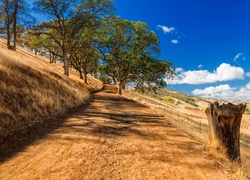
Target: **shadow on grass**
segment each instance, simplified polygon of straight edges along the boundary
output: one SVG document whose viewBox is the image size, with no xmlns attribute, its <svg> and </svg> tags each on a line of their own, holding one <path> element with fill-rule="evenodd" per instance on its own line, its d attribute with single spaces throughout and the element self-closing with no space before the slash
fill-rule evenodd
<svg viewBox="0 0 250 180">
<path fill-rule="evenodd" d="M 70 116 L 72 114 L 82 109 L 86 109 L 87 105 L 86 104 L 82 104 L 82 105 L 70 109 L 66 112 L 65 113 L 52 116 L 43 120 L 43 122 L 38 123 L 30 127 L 25 128 L 27 129 L 18 130 L 7 136 L 1 139 L 0 140 L 0 163 L 6 161 L 7 159 L 12 157 L 19 152 L 23 152 L 25 148 L 31 144 L 43 138 L 47 135 L 52 132 L 56 129 L 62 126 L 62 125 Z"/>
<path fill-rule="evenodd" d="M 94 95 L 94 102 L 102 106 L 100 107 L 90 104 L 89 106 L 83 105 L 70 110 L 66 113 L 45 119 L 43 123 L 39 123 L 23 130 L 20 130 L 0 140 L 0 162 L 3 162 L 17 154 L 17 153 L 25 150 L 25 148 L 48 135 L 52 133 L 63 133 L 63 129 L 66 127 L 68 132 L 78 133 L 80 137 L 85 134 L 110 138 L 132 134 L 145 138 L 149 138 L 155 134 L 150 134 L 146 131 L 136 129 L 137 126 L 142 126 L 146 123 L 153 126 L 162 126 L 167 124 L 163 121 L 162 116 L 153 114 L 154 115 L 146 115 L 133 113 L 127 113 L 124 109 L 128 106 L 139 110 L 146 107 L 136 102 L 121 96 L 115 96 L 109 93 L 116 93 L 116 88 L 112 87 L 105 87 L 103 91 Z M 100 124 L 96 118 L 104 118 L 105 122 Z M 76 118 L 76 122 L 68 122 L 68 118 Z M 109 112 L 103 112 L 103 108 L 109 109 Z M 70 138 L 69 140 L 75 141 Z"/>
</svg>

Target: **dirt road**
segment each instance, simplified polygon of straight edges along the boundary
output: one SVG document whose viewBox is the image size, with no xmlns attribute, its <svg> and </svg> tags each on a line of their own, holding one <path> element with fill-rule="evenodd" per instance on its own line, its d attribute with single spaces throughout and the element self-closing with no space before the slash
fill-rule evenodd
<svg viewBox="0 0 250 180">
<path fill-rule="evenodd" d="M 209 158 L 203 145 L 196 141 L 173 126 L 162 117 L 149 108 L 136 102 L 115 94 L 115 90 L 113 86 L 106 86 L 103 91 L 95 94 L 93 100 L 89 106 L 79 108 L 76 112 L 70 113 L 66 116 L 61 116 L 60 120 L 56 119 L 12 137 L 7 140 L 1 142 L 0 157 L 0 180 L 13 179 L 19 180 L 38 179 L 103 179 L 175 179 L 230 179 L 231 175 L 227 172 L 219 167 L 214 160 Z"/>
</svg>

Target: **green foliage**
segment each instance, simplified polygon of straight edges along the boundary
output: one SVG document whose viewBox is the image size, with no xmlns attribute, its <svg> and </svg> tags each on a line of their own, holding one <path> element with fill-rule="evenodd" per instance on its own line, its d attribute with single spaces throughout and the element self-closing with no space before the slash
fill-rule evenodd
<svg viewBox="0 0 250 180">
<path fill-rule="evenodd" d="M 166 86 L 165 79 L 171 77 L 174 73 L 171 62 L 158 60 L 160 52 L 159 44 L 159 40 L 157 36 L 154 32 L 150 30 L 147 24 L 142 22 L 135 22 L 122 19 L 116 16 L 107 16 L 103 18 L 101 27 L 99 30 L 99 35 L 98 39 L 100 45 L 98 49 L 103 56 L 104 61 L 106 61 L 107 70 L 109 70 L 108 74 L 112 76 L 117 82 L 117 84 L 121 84 L 123 86 L 127 83 L 133 83 L 137 90 L 145 91 L 147 89 L 155 89 L 155 87 L 162 87 Z"/>
<path fill-rule="evenodd" d="M 42 0 L 36 0 L 34 3 L 34 8 L 37 13 L 41 13 L 50 18 L 48 21 L 44 21 L 37 25 L 36 29 L 33 33 L 38 35 L 43 34 L 49 36 L 53 41 L 60 49 L 60 53 L 64 62 L 64 73 L 69 76 L 69 68 L 71 59 L 75 52 L 74 51 L 80 47 L 77 47 L 79 40 L 85 40 L 82 35 L 86 29 L 91 28 L 95 28 L 99 25 L 98 20 L 103 14 L 109 13 L 113 10 L 112 6 L 113 0 L 86 0 L 82 1 L 72 0 L 58 0 L 54 1 Z"/>
<path fill-rule="evenodd" d="M 101 76 L 100 79 L 104 84 L 111 84 L 112 82 L 112 80 L 109 76 L 105 75 L 103 76 Z"/>
<path fill-rule="evenodd" d="M 246 109 L 245 110 L 245 114 L 250 114 L 250 105 L 247 105 Z"/>
<path fill-rule="evenodd" d="M 175 104 L 175 99 L 171 98 L 167 96 L 166 96 L 162 98 L 163 101 L 173 104 Z"/>
<path fill-rule="evenodd" d="M 23 33 L 26 27 L 30 26 L 34 19 L 30 13 L 29 4 L 25 1 L 27 0 L 1 0 L 0 3 L 0 31 L 1 35 L 2 33 L 6 34 L 7 41 L 7 45 L 8 49 L 16 50 L 16 44 L 21 40 L 21 36 Z M 13 45 L 10 44 L 14 43 L 13 44 Z"/>
</svg>

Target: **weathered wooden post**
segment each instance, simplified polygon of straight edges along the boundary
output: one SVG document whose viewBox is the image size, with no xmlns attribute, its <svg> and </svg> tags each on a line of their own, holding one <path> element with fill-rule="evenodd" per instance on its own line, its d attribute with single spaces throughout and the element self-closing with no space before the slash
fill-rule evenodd
<svg viewBox="0 0 250 180">
<path fill-rule="evenodd" d="M 219 105 L 219 103 L 217 102 L 213 102 L 206 110 L 206 114 L 208 119 L 209 125 L 209 133 L 210 145 L 214 148 L 222 150 L 225 150 L 226 154 L 230 160 L 236 162 L 240 163 L 241 162 L 240 155 L 240 128 L 242 116 L 245 110 L 246 106 L 247 105 L 243 104 L 235 105 L 231 103 Z"/>
</svg>

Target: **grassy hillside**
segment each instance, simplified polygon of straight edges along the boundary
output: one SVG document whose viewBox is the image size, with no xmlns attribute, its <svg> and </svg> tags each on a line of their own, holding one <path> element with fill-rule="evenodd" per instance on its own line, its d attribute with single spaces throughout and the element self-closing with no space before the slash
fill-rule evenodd
<svg viewBox="0 0 250 180">
<path fill-rule="evenodd" d="M 104 86 L 101 82 L 93 78 L 89 77 L 89 85 L 84 84 L 83 80 L 80 79 L 75 71 L 71 71 L 70 77 L 65 76 L 63 73 L 63 68 L 61 64 L 50 64 L 48 60 L 28 52 L 23 49 L 18 48 L 17 52 L 11 51 L 6 49 L 1 39 L 0 46 L 0 137 L 1 137 L 16 129 L 20 129 L 34 124 L 49 116 L 63 112 L 72 107 L 74 107 L 87 102 L 91 96 L 90 92 L 99 90 Z"/>
<path fill-rule="evenodd" d="M 186 104 L 186 106 L 196 108 L 202 108 L 203 104 L 205 104 L 207 105 L 210 101 L 206 99 L 197 97 L 190 95 L 185 94 L 180 92 L 175 91 L 161 88 L 162 89 L 158 89 L 156 94 L 152 92 L 153 93 L 147 92 L 149 93 L 145 93 L 145 95 L 155 98 L 159 100 L 162 100 L 166 102 L 172 101 L 171 102 L 172 105 L 174 101 L 175 104 Z"/>
<path fill-rule="evenodd" d="M 231 101 L 219 99 L 205 98 L 194 96 L 182 93 L 177 91 L 166 89 L 161 88 L 159 89 L 158 89 L 156 94 L 152 92 L 145 93 L 144 95 L 145 95 L 167 102 L 171 104 L 174 104 L 179 106 L 183 106 L 187 108 L 197 108 L 201 110 L 207 109 L 205 108 L 208 107 L 208 104 L 213 102 L 217 101 L 221 104 L 222 103 L 226 103 L 230 102 L 236 104 L 242 103 L 247 104 L 246 112 L 244 113 L 249 114 L 250 114 L 250 105 L 248 101 Z"/>
</svg>

